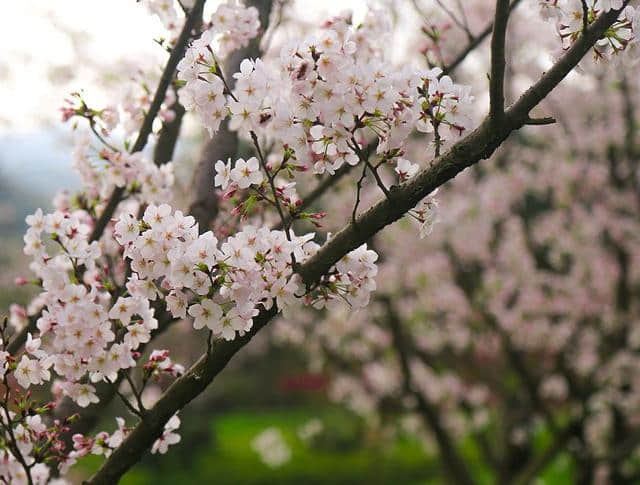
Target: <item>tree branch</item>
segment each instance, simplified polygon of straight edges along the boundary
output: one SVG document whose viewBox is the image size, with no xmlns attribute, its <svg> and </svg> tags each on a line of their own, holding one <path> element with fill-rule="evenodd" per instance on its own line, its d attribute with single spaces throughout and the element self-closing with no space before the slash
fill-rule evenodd
<svg viewBox="0 0 640 485">
<path fill-rule="evenodd" d="M 472 51 L 476 49 L 493 31 L 493 22 L 490 22 L 481 33 L 474 37 L 467 45 L 449 65 L 443 67 L 443 75 L 448 75 L 458 67 Z M 509 8 L 511 12 L 521 1 L 521 0 L 513 0 Z"/>
<path fill-rule="evenodd" d="M 441 418 L 436 407 L 426 399 L 422 393 L 413 389 L 409 358 L 410 360 L 410 348 L 403 331 L 401 323 L 388 296 L 382 295 L 378 298 L 385 307 L 388 324 L 392 332 L 393 346 L 397 352 L 403 376 L 403 385 L 405 393 L 416 399 L 419 411 L 434 435 L 445 466 L 448 472 L 457 484 L 474 485 L 475 481 L 466 464 L 458 452 L 453 441 L 442 424 Z"/>
<path fill-rule="evenodd" d="M 470 41 L 473 41 L 474 37 L 468 26 L 466 22 L 458 18 L 453 11 L 452 11 L 444 4 L 442 0 L 435 0 L 438 5 L 453 22 L 462 30 L 466 33 Z M 464 16 L 464 12 L 462 9 L 462 13 Z"/>
<path fill-rule="evenodd" d="M 176 115 L 173 120 L 164 123 L 160 131 L 154 150 L 154 161 L 156 165 L 163 165 L 171 161 L 174 155 L 176 145 L 179 135 L 185 111 L 184 107 L 177 100 L 170 106 Z"/>
<path fill-rule="evenodd" d="M 490 118 L 495 125 L 501 124 L 504 114 L 504 105 L 505 101 L 504 88 L 504 82 L 506 62 L 505 57 L 505 42 L 507 25 L 510 11 L 509 8 L 509 0 L 496 0 L 496 7 L 491 46 L 491 63 L 490 86 Z"/>
</svg>

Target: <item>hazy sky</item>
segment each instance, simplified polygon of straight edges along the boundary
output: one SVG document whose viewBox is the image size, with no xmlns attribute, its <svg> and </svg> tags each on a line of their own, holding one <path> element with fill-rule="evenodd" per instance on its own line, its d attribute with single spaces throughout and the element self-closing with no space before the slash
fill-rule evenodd
<svg viewBox="0 0 640 485">
<path fill-rule="evenodd" d="M 58 109 L 64 98 L 70 91 L 83 88 L 90 91 L 95 100 L 108 95 L 95 86 L 97 77 L 105 75 L 104 66 L 114 66 L 120 61 L 135 62 L 139 59 L 146 66 L 161 62 L 165 56 L 153 39 L 162 35 L 161 23 L 149 14 L 145 8 L 134 0 L 18 0 L 4 3 L 0 23 L 0 133 L 36 130 L 59 119 Z M 297 0 L 296 11 L 309 19 L 350 8 L 361 12 L 366 4 L 366 0 Z M 208 0 L 207 10 L 215 9 L 219 1 Z"/>
<path fill-rule="evenodd" d="M 164 33 L 160 22 L 135 0 L 21 0 L 5 2 L 0 20 L 0 146 L 0 173 L 49 196 L 59 188 L 75 188 L 80 180 L 69 171 L 71 157 L 70 126 L 60 123 L 60 109 L 66 96 L 73 91 L 82 90 L 93 106 L 104 106 L 116 90 L 127 86 L 124 82 L 113 83 L 108 87 L 109 74 L 124 64 L 160 70 L 168 55 L 153 41 Z M 363 16 L 369 3 L 375 5 L 384 0 L 294 0 L 288 14 L 293 18 L 315 23 L 347 9 L 352 9 L 357 20 Z M 221 1 L 207 0 L 205 18 Z M 406 7 L 410 2 L 398 2 L 393 5 Z M 415 15 L 410 10 L 409 21 Z M 117 74 L 114 79 L 123 81 Z"/>
</svg>

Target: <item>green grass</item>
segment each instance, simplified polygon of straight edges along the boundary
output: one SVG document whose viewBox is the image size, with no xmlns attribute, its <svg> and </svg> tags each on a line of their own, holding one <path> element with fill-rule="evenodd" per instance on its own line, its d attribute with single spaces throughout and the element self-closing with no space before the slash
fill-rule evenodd
<svg viewBox="0 0 640 485">
<path fill-rule="evenodd" d="M 272 484 L 352 484 L 356 483 L 379 484 L 395 483 L 410 484 L 440 483 L 437 463 L 426 455 L 421 445 L 413 440 L 401 439 L 390 442 L 366 436 L 365 446 L 360 439 L 364 429 L 356 418 L 337 409 L 326 409 L 315 413 L 301 410 L 283 410 L 263 412 L 229 412 L 212 419 L 208 426 L 208 433 L 194 429 L 195 423 L 185 424 L 185 434 L 199 433 L 194 444 L 192 435 L 185 438 L 185 442 L 172 448 L 166 456 L 148 458 L 125 476 L 121 483 L 125 485 L 138 485 L 152 483 L 156 485 L 206 483 L 243 485 Z M 274 426 L 279 428 L 292 451 L 291 460 L 280 468 L 271 468 L 262 463 L 258 455 L 251 447 L 252 440 L 265 429 Z M 302 442 L 297 435 L 298 428 L 315 416 L 324 421 L 328 440 L 312 447 Z M 88 457 L 79 466 L 87 473 L 95 469 L 102 460 L 97 457 Z"/>
<path fill-rule="evenodd" d="M 435 454 L 427 453 L 421 444 L 409 438 L 379 438 L 372 434 L 360 419 L 339 408 L 327 406 L 315 410 L 304 407 L 290 409 L 260 410 L 247 409 L 224 412 L 203 422 L 195 416 L 185 414 L 181 431 L 183 442 L 171 448 L 166 456 L 149 455 L 123 478 L 122 485 L 216 484 L 251 485 L 381 484 L 432 485 L 446 483 Z M 263 463 L 251 445 L 254 438 L 268 427 L 278 427 L 292 452 L 290 462 L 278 468 L 271 468 Z M 486 466 L 474 441 L 470 437 L 462 442 L 462 453 L 478 483 L 482 485 L 495 483 L 492 470 Z M 560 455 L 549 464 L 538 479 L 539 483 L 549 485 L 571 483 L 574 475 L 573 464 L 566 453 Z M 322 434 L 310 445 L 301 441 L 297 433 L 299 428 L 313 418 L 320 418 L 325 426 Z M 82 477 L 86 477 L 100 465 L 102 458 L 93 456 L 84 459 L 77 467 Z M 535 447 L 539 454 L 550 443 L 552 436 L 543 427 L 536 432 Z"/>
</svg>

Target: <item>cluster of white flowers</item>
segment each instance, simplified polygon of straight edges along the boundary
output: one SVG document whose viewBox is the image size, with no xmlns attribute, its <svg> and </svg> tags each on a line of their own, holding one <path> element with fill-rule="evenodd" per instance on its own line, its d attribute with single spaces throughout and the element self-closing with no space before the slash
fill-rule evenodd
<svg viewBox="0 0 640 485">
<path fill-rule="evenodd" d="M 94 383 L 103 380 L 115 380 L 119 371 L 135 366 L 134 352 L 151 338 L 151 334 L 158 326 L 152 302 L 159 298 L 166 300 L 167 307 L 174 318 L 193 317 L 196 330 L 206 327 L 217 337 L 231 340 L 249 330 L 260 305 L 268 309 L 275 303 L 279 310 L 286 311 L 297 303 L 304 292 L 298 276 L 293 274 L 292 261 L 303 262 L 316 252 L 319 246 L 312 241 L 313 233 L 288 240 L 286 232 L 248 226 L 219 245 L 212 231 L 199 235 L 194 219 L 164 204 L 147 206 L 141 221 L 125 211 L 121 213 L 114 229 L 114 237 L 123 247 L 124 257 L 129 259 L 132 272 L 125 284 L 126 294 L 112 295 L 97 263 L 101 253 L 97 242 L 88 243 L 89 226 L 78 215 L 59 211 L 45 215 L 40 210 L 26 219 L 30 227 L 25 237 L 25 252 L 34 257 L 32 268 L 40 280 L 43 290 L 40 300 L 44 307 L 37 321 L 39 338 L 29 337 L 14 376 L 25 389 L 49 380 L 51 367 L 65 380 L 60 386 L 61 391 L 83 407 L 97 401 L 94 386 L 80 381 L 87 374 Z M 307 295 L 313 303 L 318 291 L 323 296 L 317 300 L 345 299 L 354 307 L 365 306 L 375 285 L 377 254 L 363 245 L 340 260 L 316 291 Z M 182 367 L 171 362 L 166 351 L 151 354 L 150 363 L 153 371 L 180 375 Z"/>
<path fill-rule="evenodd" d="M 409 68 L 390 70 L 384 55 L 384 38 L 389 29 L 383 12 L 372 11 L 358 29 L 351 25 L 348 17 L 339 17 L 332 20 L 318 33 L 301 40 L 288 43 L 282 48 L 279 59 L 267 61 L 245 59 L 234 76 L 236 83 L 232 93 L 225 97 L 225 83 L 207 36 L 196 41 L 179 67 L 180 78 L 188 84 L 181 90 L 180 99 L 186 108 L 197 111 L 210 132 L 216 131 L 221 121 L 230 113 L 230 128 L 246 135 L 251 131 L 278 143 L 284 150 L 288 150 L 287 159 L 292 158 L 305 167 L 312 163 L 315 173 L 333 173 L 345 163 L 355 165 L 361 161 L 362 147 L 371 136 L 378 138 L 377 153 L 396 154 L 400 152 L 404 141 L 414 128 L 427 133 L 437 132 L 437 142 L 440 147 L 445 141 L 439 128 L 447 126 L 452 139 L 459 137 L 471 124 L 469 108 L 473 99 L 470 95 L 470 88 L 455 84 L 438 69 L 427 71 Z"/>
<path fill-rule="evenodd" d="M 165 205 L 149 205 L 140 221 L 126 211 L 121 212 L 112 232 L 131 265 L 131 273 L 124 285 L 126 293 L 114 292 L 105 275 L 98 242 L 88 243 L 90 227 L 84 220 L 87 216 L 82 210 L 72 213 L 60 211 L 45 215 L 40 210 L 27 218 L 29 229 L 25 238 L 25 252 L 35 257 L 32 266 L 44 290 L 39 299 L 43 307 L 37 322 L 38 338 L 28 335 L 24 353 L 18 361 L 4 351 L 0 354 L 2 375 L 11 371 L 21 387 L 28 389 L 51 379 L 51 368 L 62 378 L 55 388 L 83 407 L 99 401 L 93 384 L 102 380 L 115 381 L 119 371 L 136 366 L 137 349 L 150 340 L 152 331 L 158 327 L 152 302 L 164 298 L 169 313 L 176 318 L 194 317 L 194 329 L 208 328 L 216 338 L 230 340 L 249 331 L 260 306 L 269 309 L 275 304 L 283 312 L 304 303 L 322 306 L 327 302 L 345 300 L 354 307 L 365 307 L 375 286 L 377 254 L 364 245 L 345 256 L 315 288 L 305 294 L 300 278 L 292 271 L 292 260 L 303 263 L 319 249 L 311 234 L 299 237 L 280 231 L 247 227 L 220 244 L 211 231 L 200 235 L 194 219 Z M 89 453 L 109 455 L 122 441 L 128 432 L 123 419 L 117 418 L 118 428 L 112 435 L 103 432 L 94 437 L 74 436 L 74 451 L 59 457 L 59 468 L 63 473 L 79 458 Z M 166 350 L 153 351 L 144 367 L 146 378 L 164 373 L 179 377 L 185 368 L 172 362 Z M 173 417 L 151 451 L 165 453 L 169 445 L 179 442 L 179 418 Z M 26 433 L 23 419 L 13 427 L 16 432 Z"/>
<path fill-rule="evenodd" d="M 246 45 L 248 41 L 257 35 L 259 27 L 258 12 L 255 7 L 246 8 L 234 2 L 228 2 L 220 5 L 212 17 L 211 27 L 204 32 L 201 37 L 193 42 L 178 65 L 178 78 L 185 84 L 179 92 L 179 100 L 187 110 L 194 111 L 211 134 L 218 130 L 220 123 L 227 115 L 226 99 L 224 93 L 225 87 L 221 77 L 219 61 L 235 50 Z"/>
<path fill-rule="evenodd" d="M 166 295 L 167 307 L 175 318 L 185 318 L 187 313 L 194 318 L 194 328 L 199 329 L 206 327 L 217 337 L 231 340 L 249 330 L 259 305 L 269 309 L 275 302 L 279 310 L 286 311 L 297 302 L 296 294 L 303 294 L 303 288 L 292 269 L 292 255 L 297 262 L 303 262 L 316 252 L 319 246 L 312 241 L 313 233 L 298 237 L 292 234 L 290 241 L 284 231 L 276 231 L 248 226 L 219 245 L 212 231 L 199 235 L 194 219 L 177 211 L 173 212 L 169 205 L 153 206 L 147 208 L 141 221 L 137 221 L 133 215 L 123 213 L 116 224 L 115 237 L 124 247 L 124 255 L 131 260 L 132 275 L 126 287 L 132 295 L 149 300 Z M 336 270 L 327 294 L 328 299 L 343 295 L 355 307 L 363 306 L 368 301 L 369 293 L 375 289 L 376 253 L 363 246 L 348 255 L 336 265 Z M 136 337 L 148 338 L 141 328 Z M 117 312 L 118 301 L 112 311 Z"/>
<path fill-rule="evenodd" d="M 570 45 L 581 33 L 585 24 L 590 25 L 600 14 L 614 10 L 619 10 L 623 8 L 624 4 L 623 0 L 590 0 L 586 2 L 579 0 L 539 0 L 541 14 L 544 19 L 555 22 L 558 32 L 566 45 Z M 596 44 L 593 49 L 595 61 L 606 60 L 623 51 L 630 50 L 637 52 L 638 48 L 627 49 L 637 43 L 637 33 L 640 28 L 640 11 L 631 6 L 626 6 L 622 11 L 617 21 Z M 585 4 L 587 13 L 585 20 Z"/>
<path fill-rule="evenodd" d="M 81 434 L 75 434 L 73 437 L 73 445 L 74 449 L 66 456 L 61 468 L 63 474 L 81 458 L 89 454 L 110 456 L 113 451 L 121 445 L 131 430 L 127 427 L 124 418 L 118 417 L 116 419 L 117 429 L 111 434 L 103 431 L 99 433 L 94 437 L 88 437 Z M 151 453 L 156 453 L 165 454 L 170 446 L 181 442 L 181 436 L 175 432 L 179 429 L 181 422 L 177 414 L 174 414 L 165 425 L 162 435 L 153 443 Z"/>
<path fill-rule="evenodd" d="M 209 133 L 214 133 L 228 115 L 230 129 L 269 142 L 274 163 L 262 168 L 276 175 L 285 167 L 291 180 L 294 171 L 312 167 L 315 174 L 333 173 L 345 164 L 356 165 L 369 156 L 366 146 L 375 137 L 380 162 L 393 164 L 401 182 L 417 174 L 421 164 L 403 160 L 404 141 L 413 129 L 434 135 L 428 149 L 431 155 L 440 154 L 443 148 L 463 135 L 472 126 L 471 109 L 473 101 L 469 87 L 456 84 L 437 67 L 428 71 L 407 67 L 391 71 L 382 46 L 389 26 L 382 12 L 372 10 L 362 24 L 355 28 L 347 16 L 335 18 L 325 24 L 321 30 L 300 41 L 289 42 L 282 47 L 279 57 L 268 61 L 244 59 L 234 76 L 235 86 L 231 94 L 211 44 L 214 33 L 206 34 L 192 45 L 179 67 L 179 77 L 187 84 L 180 90 L 180 99 L 187 109 L 196 111 Z M 230 197 L 239 189 L 255 188 L 261 193 L 250 200 L 268 200 L 264 193 L 264 178 L 258 158 L 240 159 L 233 164 L 230 160 L 217 162 L 215 182 Z M 295 181 L 278 187 L 291 193 L 282 203 L 295 217 L 298 198 L 294 188 Z M 236 213 L 246 213 L 239 204 Z M 431 228 L 434 222 L 430 220 L 424 228 Z"/>
<path fill-rule="evenodd" d="M 437 133 L 431 146 L 433 153 L 439 154 L 441 149 L 450 141 L 456 140 L 471 126 L 472 120 L 470 109 L 473 99 L 470 86 L 459 85 L 454 83 L 449 76 L 442 76 L 441 68 L 433 68 L 422 77 L 422 83 L 417 87 L 420 94 L 418 101 L 420 109 L 416 130 L 426 133 Z M 443 132 L 441 128 L 448 128 L 448 132 Z"/>
<path fill-rule="evenodd" d="M 291 457 L 291 451 L 279 429 L 271 427 L 265 430 L 253 439 L 252 444 L 253 449 L 259 454 L 262 461 L 267 465 L 274 468 L 281 466 L 288 462 Z"/>
<path fill-rule="evenodd" d="M 226 163 L 220 160 L 215 164 L 216 175 L 214 181 L 214 185 L 226 191 L 233 191 L 237 189 L 245 189 L 253 185 L 260 185 L 264 178 L 257 157 L 252 157 L 246 161 L 243 159 L 238 159 L 232 169 L 230 158 Z"/>
<path fill-rule="evenodd" d="M 88 243 L 89 226 L 76 215 L 60 212 L 45 215 L 39 210 L 27 219 L 29 228 L 25 237 L 25 253 L 35 257 L 31 267 L 41 281 L 43 291 L 41 301 L 45 306 L 36 323 L 41 338 L 33 339 L 30 335 L 15 373 L 18 382 L 24 389 L 50 379 L 50 367 L 67 380 L 61 386 L 61 390 L 83 407 L 97 401 L 94 387 L 79 381 L 89 372 L 92 382 L 115 377 L 120 369 L 128 368 L 135 364 L 131 354 L 142 342 L 148 341 L 149 332 L 158 325 L 147 299 L 121 298 L 109 309 L 111 295 L 105 291 L 96 267 L 96 261 L 101 255 L 97 242 Z M 109 346 L 115 339 L 112 319 L 117 319 L 126 331 L 123 342 Z"/>
<path fill-rule="evenodd" d="M 14 456 L 6 451 L 0 451 L 0 478 L 6 483 L 18 485 L 27 485 L 29 482 L 22 464 L 13 457 Z M 49 480 L 50 476 L 50 470 L 44 463 L 38 463 L 33 465 L 30 471 L 32 482 L 37 485 L 65 485 L 69 482 L 59 479 Z M 20 438 L 25 438 L 29 435 L 21 434 Z"/>
<path fill-rule="evenodd" d="M 72 438 L 74 450 L 67 457 L 62 467 L 63 473 L 76 463 L 77 459 L 90 454 L 110 456 L 113 450 L 119 446 L 126 437 L 130 430 L 126 426 L 125 420 L 120 417 L 116 417 L 117 429 L 110 435 L 105 432 L 98 433 L 94 438 L 85 436 L 80 434 L 74 434 Z"/>
<path fill-rule="evenodd" d="M 131 214 L 122 214 L 116 226 L 116 238 L 125 248 L 125 256 L 130 259 L 134 273 L 128 285 L 129 291 L 153 300 L 161 292 L 166 293 L 167 307 L 175 318 L 185 318 L 187 313 L 193 317 L 196 330 L 207 327 L 218 337 L 233 340 L 238 332 L 241 336 L 252 327 L 252 318 L 258 313 L 256 306 L 262 302 L 269 308 L 275 298 L 281 310 L 295 301 L 294 293 L 300 289 L 296 278 L 291 278 L 291 253 L 295 254 L 297 260 L 302 261 L 318 248 L 310 240 L 313 234 L 288 240 L 284 232 L 248 227 L 229 238 L 218 247 L 218 241 L 211 231 L 199 235 L 194 219 L 177 211 L 173 214 L 170 206 L 164 204 L 158 207 L 151 205 L 146 210 L 141 224 Z"/>
<path fill-rule="evenodd" d="M 17 413 L 4 409 L 1 414 L 3 448 L 0 452 L 0 482 L 13 484 L 24 485 L 31 483 L 39 485 L 65 485 L 69 483 L 62 479 L 50 479 L 50 468 L 44 462 L 36 462 L 35 456 L 51 449 L 49 456 L 50 460 L 65 459 L 57 454 L 62 452 L 64 447 L 59 441 L 60 434 L 63 429 L 59 422 L 47 427 L 42 417 L 43 413 L 50 410 L 50 406 L 35 408 L 29 403 L 29 399 L 24 399 L 20 397 L 15 399 L 21 408 L 21 412 Z M 21 456 L 21 460 L 16 459 L 14 452 L 15 447 Z M 25 469 L 25 463 L 29 468 L 31 481 L 27 476 Z"/>
<path fill-rule="evenodd" d="M 94 152 L 86 138 L 80 138 L 74 149 L 73 158 L 73 166 L 81 175 L 87 198 L 106 200 L 115 187 L 123 187 L 136 196 L 141 202 L 150 203 L 171 200 L 174 179 L 172 162 L 158 166 L 140 152 L 135 153 L 119 152 L 104 149 L 99 152 L 97 157 L 92 155 Z"/>
<path fill-rule="evenodd" d="M 249 41 L 257 35 L 260 27 L 259 14 L 258 10 L 254 7 L 245 7 L 240 1 L 234 0 L 228 0 L 221 4 L 213 14 L 210 21 L 211 25 L 207 32 L 213 32 L 213 49 L 220 58 L 225 58 L 232 52 L 247 45 Z"/>
<path fill-rule="evenodd" d="M 83 380 L 87 375 L 92 383 L 102 380 L 115 381 L 119 371 L 135 366 L 136 349 L 150 340 L 152 332 L 158 325 L 151 302 L 161 298 L 174 318 L 193 317 L 196 330 L 206 327 L 218 338 L 231 340 L 249 330 L 260 305 L 268 309 L 275 304 L 283 312 L 305 302 L 322 306 L 325 302 L 345 300 L 354 307 L 366 306 L 371 291 L 375 289 L 376 253 L 362 246 L 339 261 L 326 278 L 303 299 L 304 289 L 292 268 L 292 254 L 297 262 L 304 262 L 320 248 L 312 240 L 313 234 L 288 239 L 285 232 L 247 227 L 220 244 L 210 231 L 200 236 L 193 218 L 164 205 L 148 205 L 141 221 L 125 211 L 120 214 L 113 233 L 130 262 L 132 272 L 125 284 L 126 294 L 111 293 L 100 265 L 101 252 L 97 242 L 88 243 L 90 226 L 83 221 L 85 212 L 69 213 L 59 211 L 45 215 L 40 211 L 26 219 L 30 227 L 25 238 L 25 252 L 35 257 L 32 266 L 44 288 L 40 300 L 44 307 L 37 322 L 38 338 L 29 335 L 22 357 L 11 368 L 9 353 L 2 351 L 2 374 L 11 370 L 20 386 L 27 389 L 51 379 L 51 368 L 63 379 L 56 388 L 83 408 L 98 401 L 94 386 Z M 59 467 L 63 473 L 80 457 L 90 453 L 108 455 L 121 443 L 127 432 L 124 421 L 119 418 L 115 434 L 99 433 L 95 438 L 74 436 L 74 451 L 61 457 Z M 170 361 L 168 351 L 154 351 L 143 368 L 148 377 L 166 373 L 176 377 L 184 372 L 183 367 Z M 154 451 L 164 453 L 169 445 L 179 441 L 177 417 L 168 423 L 164 433 L 154 446 Z"/>
<path fill-rule="evenodd" d="M 323 277 L 320 285 L 316 292 L 307 296 L 307 302 L 317 308 L 322 308 L 328 305 L 335 306 L 342 300 L 346 301 L 348 305 L 354 309 L 365 308 L 369 302 L 371 292 L 375 291 L 376 287 L 375 277 L 378 270 L 376 263 L 378 255 L 375 251 L 367 249 L 368 245 L 364 244 L 343 257 L 329 272 L 327 276 Z"/>
</svg>

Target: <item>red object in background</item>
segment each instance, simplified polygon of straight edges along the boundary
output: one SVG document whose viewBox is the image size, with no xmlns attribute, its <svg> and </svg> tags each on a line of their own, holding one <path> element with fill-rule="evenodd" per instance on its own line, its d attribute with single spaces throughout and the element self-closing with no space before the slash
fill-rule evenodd
<svg viewBox="0 0 640 485">
<path fill-rule="evenodd" d="M 319 374 L 303 373 L 282 378 L 279 382 L 279 388 L 283 391 L 291 392 L 292 391 L 317 392 L 325 390 L 328 384 L 328 379 L 326 376 Z"/>
</svg>

